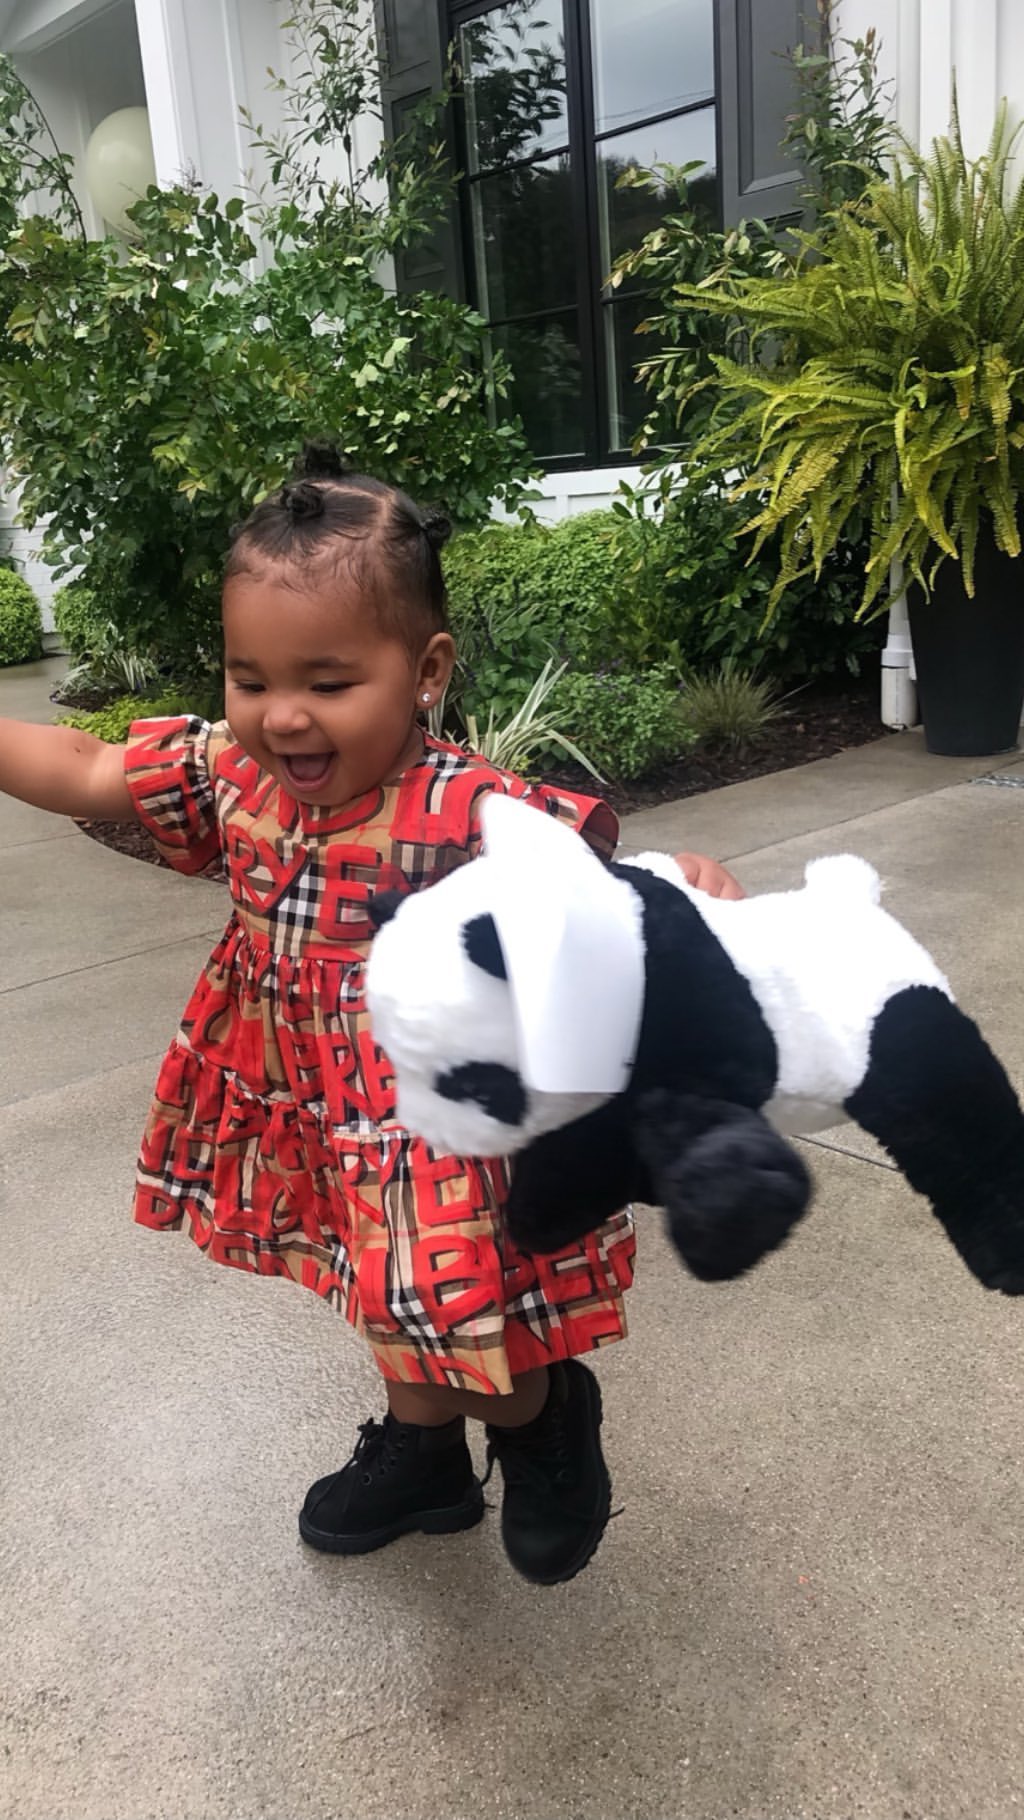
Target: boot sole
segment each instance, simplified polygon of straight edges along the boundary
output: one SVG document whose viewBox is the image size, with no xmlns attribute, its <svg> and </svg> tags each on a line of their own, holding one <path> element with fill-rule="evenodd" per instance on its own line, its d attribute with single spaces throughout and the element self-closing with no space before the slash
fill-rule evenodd
<svg viewBox="0 0 1024 1820">
<path fill-rule="evenodd" d="M 479 1524 L 485 1515 L 485 1503 L 482 1490 L 478 1484 L 475 1496 L 458 1505 L 434 1510 L 413 1512 L 389 1525 L 376 1530 L 346 1535 L 320 1530 L 307 1519 L 304 1511 L 300 1511 L 298 1520 L 300 1536 L 311 1547 L 321 1552 L 350 1556 L 372 1552 L 409 1533 L 436 1535 L 465 1531 Z"/>
<path fill-rule="evenodd" d="M 608 1523 L 611 1507 L 611 1479 L 602 1452 L 601 1461 L 603 1477 L 602 1495 L 600 1508 L 577 1553 L 559 1572 L 543 1576 L 527 1572 L 512 1562 L 522 1577 L 533 1584 L 547 1586 L 565 1583 L 576 1577 L 588 1564 L 598 1549 Z M 599 1437 L 603 1424 L 603 1400 L 598 1380 L 588 1372 L 586 1382 L 592 1408 L 596 1400 L 596 1424 Z"/>
</svg>

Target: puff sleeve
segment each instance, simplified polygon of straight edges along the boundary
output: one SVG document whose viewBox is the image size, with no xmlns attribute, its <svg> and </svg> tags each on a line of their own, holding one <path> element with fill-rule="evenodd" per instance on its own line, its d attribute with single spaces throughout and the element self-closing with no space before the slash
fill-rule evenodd
<svg viewBox="0 0 1024 1820">
<path fill-rule="evenodd" d="M 219 857 L 221 844 L 210 755 L 211 725 L 195 716 L 136 721 L 131 728 L 125 755 L 125 777 L 138 817 L 150 834 L 162 857 L 174 868 L 186 874 L 198 874 Z"/>
</svg>

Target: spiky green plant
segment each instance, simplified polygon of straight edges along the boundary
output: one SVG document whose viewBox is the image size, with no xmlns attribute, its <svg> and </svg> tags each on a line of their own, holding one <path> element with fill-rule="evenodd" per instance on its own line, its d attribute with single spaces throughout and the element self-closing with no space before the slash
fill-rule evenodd
<svg viewBox="0 0 1024 1820">
<path fill-rule="evenodd" d="M 744 529 L 755 535 L 754 551 L 778 529 L 782 563 L 769 602 L 769 614 L 790 582 L 820 568 L 847 529 L 867 519 L 871 534 L 860 616 L 887 605 L 889 565 L 895 557 L 927 595 L 941 561 L 960 560 L 967 594 L 973 594 L 975 552 L 982 523 L 992 526 L 998 548 L 1015 557 L 1021 549 L 1018 508 L 1024 476 L 1024 183 L 1012 181 L 1010 159 L 1019 134 L 1010 131 L 1003 103 L 986 154 L 968 161 L 955 108 L 951 131 L 926 155 L 904 146 L 889 177 L 872 179 L 860 200 L 833 213 L 819 230 L 801 235 L 802 255 L 793 272 L 680 289 L 680 299 L 733 322 L 750 357 L 715 359 L 718 419 L 698 444 L 697 463 L 706 471 L 741 470 L 734 492 L 757 504 Z"/>
<path fill-rule="evenodd" d="M 604 781 L 594 766 L 575 742 L 561 732 L 559 711 L 545 704 L 566 671 L 566 663 L 555 666 L 553 660 L 548 660 L 521 705 L 506 723 L 499 725 L 493 706 L 490 711 L 487 724 L 481 729 L 474 715 L 466 715 L 467 749 L 482 756 L 495 766 L 529 774 L 537 754 L 555 746 L 593 775 L 598 782 Z"/>
<path fill-rule="evenodd" d="M 743 669 L 727 657 L 714 673 L 707 675 L 693 675 L 686 679 L 682 708 L 684 723 L 700 743 L 745 748 L 754 742 L 771 725 L 787 712 L 774 682 Z"/>
</svg>

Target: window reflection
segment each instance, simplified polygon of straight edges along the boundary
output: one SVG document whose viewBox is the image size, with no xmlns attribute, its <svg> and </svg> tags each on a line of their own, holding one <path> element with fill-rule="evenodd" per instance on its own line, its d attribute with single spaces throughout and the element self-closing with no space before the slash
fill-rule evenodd
<svg viewBox="0 0 1024 1820">
<path fill-rule="evenodd" d="M 713 106 L 602 140 L 597 143 L 598 183 L 601 238 L 602 278 L 606 278 L 619 255 L 637 246 L 645 235 L 657 227 L 674 202 L 674 195 L 662 186 L 659 190 L 616 188 L 619 179 L 631 166 L 647 170 L 658 164 L 682 165 L 696 161 L 705 168 L 690 175 L 688 190 L 690 199 L 713 219 L 718 205 L 715 175 L 716 151 L 716 124 Z"/>
<path fill-rule="evenodd" d="M 467 276 L 473 301 L 488 321 L 493 349 L 502 351 L 513 372 L 509 395 L 497 408 L 521 414 L 532 450 L 542 458 L 598 459 L 627 449 L 649 403 L 634 368 L 652 349 L 634 331 L 652 307 L 634 279 L 613 293 L 606 282 L 617 259 L 655 229 L 675 203 L 674 191 L 616 188 L 627 169 L 694 164 L 689 200 L 717 220 L 714 0 L 508 0 L 466 18 L 473 0 L 453 6 L 452 23 L 462 89 L 460 164 L 463 173 Z"/>
<path fill-rule="evenodd" d="M 517 162 L 567 144 L 566 83 L 562 0 L 507 0 L 506 4 L 462 26 L 457 40 L 463 87 L 467 136 L 468 170 L 475 172 Z"/>
<path fill-rule="evenodd" d="M 507 325 L 493 332 L 492 341 L 506 356 L 514 375 L 506 407 L 522 418 L 528 442 L 533 450 L 554 457 L 578 456 L 584 453 L 583 410 L 583 378 L 576 311 L 562 313 L 534 322 Z"/>
<path fill-rule="evenodd" d="M 479 309 L 492 321 L 574 302 L 577 278 L 572 231 L 572 193 L 568 158 L 533 164 L 474 182 L 471 191 Z"/>
<path fill-rule="evenodd" d="M 598 133 L 616 130 L 632 122 L 714 99 L 714 33 L 713 0 L 591 0 L 594 77 L 595 128 Z"/>
<path fill-rule="evenodd" d="M 617 299 L 603 306 L 606 362 L 608 381 L 609 447 L 614 451 L 626 451 L 652 405 L 652 398 L 636 374 L 637 365 L 657 352 L 660 345 L 658 337 L 639 335 L 636 331 L 654 307 L 650 298 L 637 296 Z"/>
</svg>

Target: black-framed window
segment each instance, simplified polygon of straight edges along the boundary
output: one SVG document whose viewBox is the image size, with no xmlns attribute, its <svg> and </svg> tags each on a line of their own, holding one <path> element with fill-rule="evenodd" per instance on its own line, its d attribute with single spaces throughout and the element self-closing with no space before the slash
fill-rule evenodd
<svg viewBox="0 0 1024 1820">
<path fill-rule="evenodd" d="M 712 219 L 718 216 L 714 25 L 714 0 L 456 0 L 447 19 L 461 78 L 457 121 L 467 295 L 491 325 L 493 343 L 508 359 L 514 377 L 508 405 L 522 416 L 533 452 L 549 462 L 570 464 L 626 457 L 644 408 L 634 369 L 644 350 L 635 329 L 647 312 L 646 300 L 636 284 L 613 290 L 606 281 L 619 254 L 659 223 L 668 198 L 617 186 L 619 176 L 632 165 L 701 163 L 694 187 Z"/>
<path fill-rule="evenodd" d="M 662 219 L 668 199 L 642 190 L 616 188 L 620 171 L 634 165 L 701 163 L 692 187 L 713 220 L 729 225 L 744 216 L 791 217 L 799 210 L 799 175 L 778 149 L 794 94 L 785 50 L 808 35 L 808 0 L 375 0 L 386 62 L 385 117 L 397 131 L 408 108 L 439 85 L 451 45 L 463 79 L 449 125 L 452 166 L 459 172 L 458 203 L 431 243 L 396 263 L 399 288 L 435 287 L 476 304 L 491 326 L 493 344 L 507 354 L 515 379 L 509 406 L 522 414 L 534 453 L 553 468 L 626 461 L 644 398 L 634 374 L 645 343 L 634 331 L 648 309 L 636 285 L 611 290 L 606 281 L 616 257 Z"/>
</svg>

